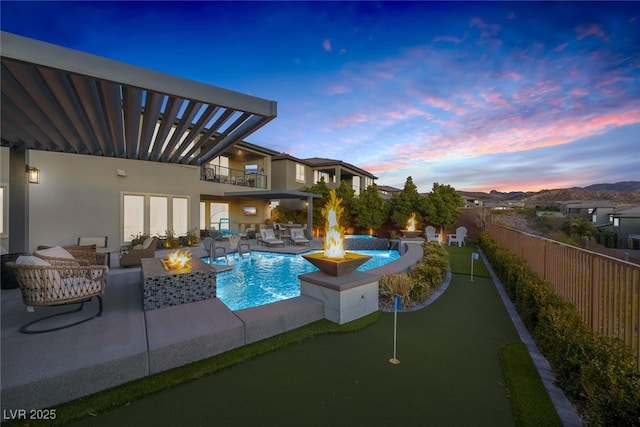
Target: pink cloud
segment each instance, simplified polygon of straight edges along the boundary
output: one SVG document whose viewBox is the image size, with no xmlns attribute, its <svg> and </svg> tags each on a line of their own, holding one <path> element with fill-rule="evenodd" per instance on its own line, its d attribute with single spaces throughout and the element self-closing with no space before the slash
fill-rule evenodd
<svg viewBox="0 0 640 427">
<path fill-rule="evenodd" d="M 609 41 L 601 27 L 597 24 L 591 24 L 589 25 L 584 25 L 578 26 L 575 30 L 577 34 L 577 39 L 580 40 L 592 35 L 602 39 L 602 40 Z"/>
<path fill-rule="evenodd" d="M 475 27 L 481 30 L 481 37 L 486 38 L 491 38 L 496 37 L 500 29 L 500 26 L 496 24 L 486 24 L 482 19 L 478 17 L 473 17 L 470 22 L 470 27 Z"/>
<path fill-rule="evenodd" d="M 329 39 L 325 39 L 322 43 L 323 49 L 327 52 L 331 52 L 332 50 L 331 40 Z"/>
<path fill-rule="evenodd" d="M 585 89 L 581 88 L 575 88 L 571 90 L 571 94 L 575 96 L 585 96 L 589 94 L 590 92 Z"/>
<path fill-rule="evenodd" d="M 356 113 L 344 117 L 337 122 L 336 127 L 341 128 L 347 127 L 356 124 L 363 123 L 367 122 L 371 120 L 370 116 L 364 113 Z"/>
<path fill-rule="evenodd" d="M 568 45 L 568 43 L 564 43 L 557 46 L 552 50 L 555 52 L 560 52 L 564 50 Z"/>
<path fill-rule="evenodd" d="M 352 91 L 350 87 L 348 87 L 344 85 L 338 84 L 332 86 L 328 88 L 328 94 L 333 95 L 348 93 Z"/>
</svg>

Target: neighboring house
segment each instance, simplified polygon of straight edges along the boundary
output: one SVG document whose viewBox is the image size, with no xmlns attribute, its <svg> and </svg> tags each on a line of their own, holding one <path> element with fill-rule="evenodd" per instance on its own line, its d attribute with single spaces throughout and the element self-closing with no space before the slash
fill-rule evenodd
<svg viewBox="0 0 640 427">
<path fill-rule="evenodd" d="M 461 194 L 461 197 L 464 203 L 464 207 L 466 208 L 475 207 L 480 207 L 484 206 L 484 202 L 480 199 L 475 197 L 466 196 Z"/>
<path fill-rule="evenodd" d="M 495 210 L 505 210 L 515 208 L 524 208 L 524 202 L 515 200 L 506 200 L 504 201 L 491 201 L 484 204 L 485 207 Z"/>
<path fill-rule="evenodd" d="M 615 209 L 609 216 L 610 221 L 608 224 L 599 226 L 598 228 L 616 233 L 618 236 L 619 247 L 623 249 L 640 249 L 640 205 Z"/>
<path fill-rule="evenodd" d="M 611 220 L 611 215 L 614 211 L 616 207 L 608 206 L 599 206 L 601 207 L 596 207 L 591 210 L 591 222 L 597 227 L 601 227 L 610 224 Z"/>
<path fill-rule="evenodd" d="M 281 154 L 272 157 L 273 172 L 272 183 L 272 188 L 281 188 L 291 190 L 298 190 L 310 187 L 323 179 L 330 189 L 337 188 L 343 180 L 354 190 L 356 197 L 363 190 L 374 183 L 377 177 L 370 173 L 351 164 L 339 160 L 320 158 L 311 158 L 301 159 L 285 154 Z"/>
<path fill-rule="evenodd" d="M 378 192 L 381 198 L 385 200 L 390 200 L 393 196 L 394 195 L 402 191 L 403 190 L 393 187 L 380 185 L 382 186 L 378 186 Z"/>
<path fill-rule="evenodd" d="M 602 215 L 606 209 L 612 210 L 616 207 L 616 203 L 614 202 L 598 200 L 593 200 L 589 201 L 574 201 L 562 202 L 560 203 L 562 212 L 569 218 L 581 218 L 588 221 L 593 222 L 593 214 L 596 209 L 600 208 L 600 214 Z"/>
</svg>

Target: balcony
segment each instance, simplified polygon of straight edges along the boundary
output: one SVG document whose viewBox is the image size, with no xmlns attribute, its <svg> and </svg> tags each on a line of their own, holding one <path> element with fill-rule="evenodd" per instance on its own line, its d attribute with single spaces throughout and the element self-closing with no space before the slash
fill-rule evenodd
<svg viewBox="0 0 640 427">
<path fill-rule="evenodd" d="M 201 180 L 210 182 L 223 183 L 233 185 L 266 189 L 267 187 L 267 175 L 253 172 L 248 173 L 244 170 L 230 168 L 219 166 L 212 167 L 202 167 Z"/>
</svg>

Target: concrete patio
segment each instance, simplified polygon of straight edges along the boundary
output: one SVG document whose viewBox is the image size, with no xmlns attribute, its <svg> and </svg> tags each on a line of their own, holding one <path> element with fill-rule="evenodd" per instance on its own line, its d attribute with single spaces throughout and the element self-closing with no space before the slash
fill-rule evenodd
<svg viewBox="0 0 640 427">
<path fill-rule="evenodd" d="M 142 295 L 140 287 L 140 268 L 110 268 L 107 281 L 107 292 L 103 297 L 104 311 L 101 317 L 68 329 L 42 334 L 30 335 L 19 333 L 19 328 L 31 320 L 66 309 L 59 307 L 38 307 L 35 314 L 27 312 L 18 289 L 3 289 L 1 295 L 1 374 L 2 410 L 17 409 L 46 408 L 149 375 L 219 354 L 241 346 L 291 330 L 324 318 L 324 307 L 322 301 L 306 296 L 302 296 L 250 309 L 231 311 L 218 298 L 148 311 L 142 311 Z M 422 257 L 421 245 L 410 244 L 403 247 L 404 255 L 394 263 L 369 271 L 377 276 L 405 270 Z M 253 250 L 298 253 L 321 247 L 321 241 L 315 239 L 310 246 L 290 246 L 271 248 L 259 245 L 254 240 L 249 242 Z M 61 321 L 68 323 L 73 317 L 82 318 L 97 310 L 97 300 L 86 303 L 82 312 L 62 317 Z M 194 256 L 203 255 L 195 248 Z"/>
</svg>

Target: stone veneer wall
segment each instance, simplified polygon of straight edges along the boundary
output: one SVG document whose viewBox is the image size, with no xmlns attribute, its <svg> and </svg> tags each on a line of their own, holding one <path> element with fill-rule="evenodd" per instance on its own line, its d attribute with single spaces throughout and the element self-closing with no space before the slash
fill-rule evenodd
<svg viewBox="0 0 640 427">
<path fill-rule="evenodd" d="M 397 241 L 391 242 L 386 238 L 381 238 L 351 239 L 347 238 L 345 241 L 345 250 L 382 250 L 397 249 Z M 396 248 L 392 247 L 392 243 L 396 242 Z"/>
</svg>

